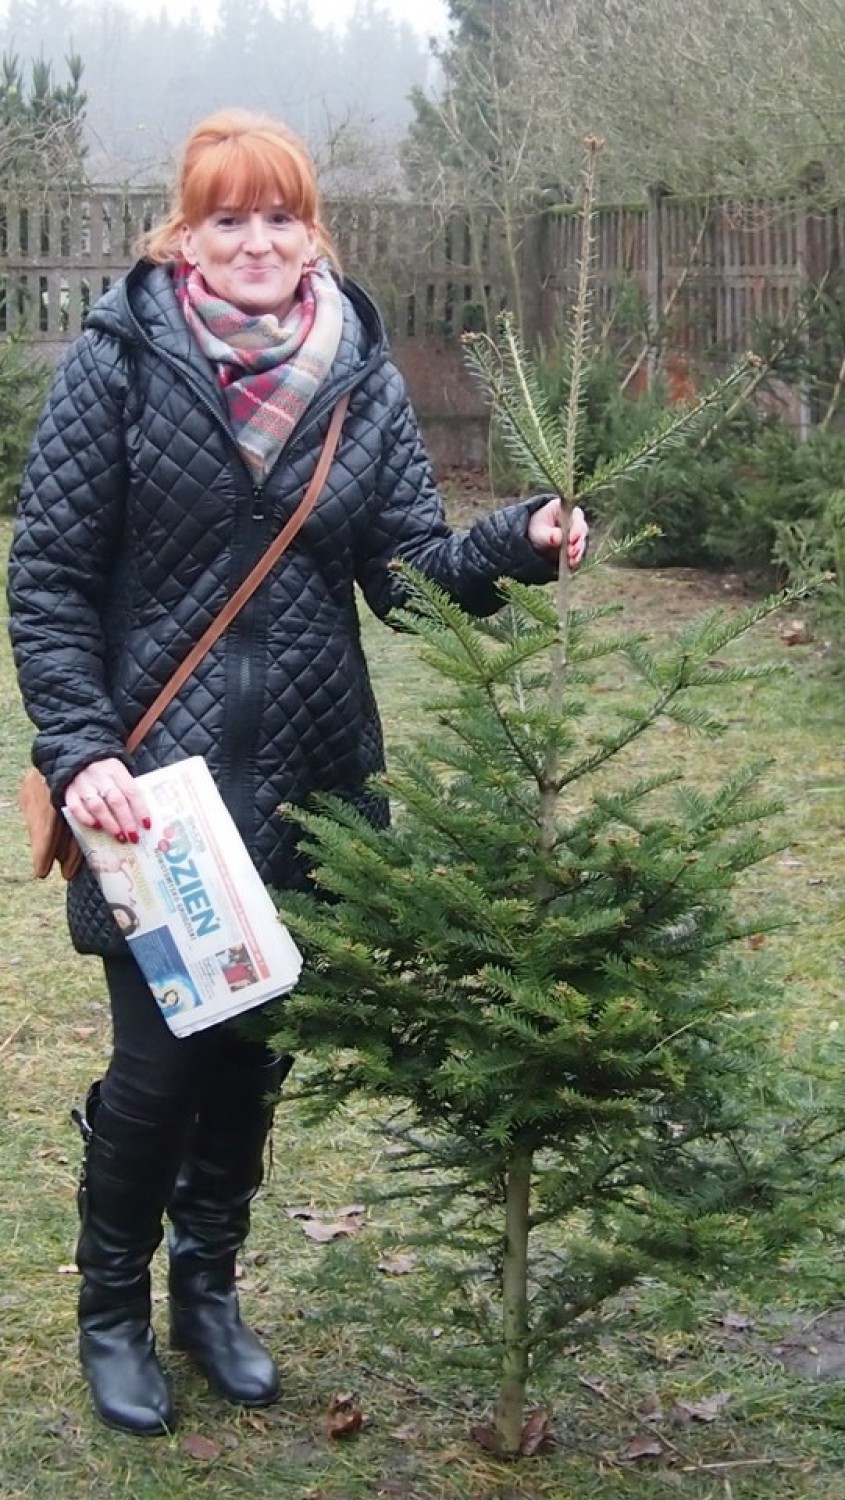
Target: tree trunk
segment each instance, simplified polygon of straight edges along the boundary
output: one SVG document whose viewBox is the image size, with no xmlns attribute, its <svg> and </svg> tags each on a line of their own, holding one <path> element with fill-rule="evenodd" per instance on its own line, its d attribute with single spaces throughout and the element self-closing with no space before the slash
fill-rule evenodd
<svg viewBox="0 0 845 1500">
<path fill-rule="evenodd" d="M 493 1426 L 503 1454 L 516 1455 L 520 1452 L 529 1366 L 528 1345 L 528 1292 L 527 1288 L 529 1213 L 532 1158 L 530 1154 L 515 1157 L 511 1162 L 506 1181 L 506 1206 L 504 1252 L 502 1279 L 503 1323 L 503 1355 L 500 1387 Z"/>
</svg>

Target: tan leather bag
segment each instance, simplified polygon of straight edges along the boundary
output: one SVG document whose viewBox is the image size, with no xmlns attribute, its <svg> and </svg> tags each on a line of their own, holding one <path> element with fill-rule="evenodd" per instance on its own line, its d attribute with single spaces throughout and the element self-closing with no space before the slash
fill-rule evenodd
<svg viewBox="0 0 845 1500">
<path fill-rule="evenodd" d="M 207 628 L 128 737 L 126 749 L 133 752 L 165 708 L 211 647 L 255 591 L 296 535 L 316 503 L 325 482 L 337 445 L 350 398 L 348 394 L 341 398 L 334 410 L 317 466 L 300 505 L 220 612 Z M 65 881 L 72 879 L 82 864 L 82 854 L 64 817 L 53 805 L 47 782 L 39 770 L 33 767 L 27 771 L 20 786 L 18 799 L 28 833 L 34 876 L 45 879 L 57 864 Z"/>
<path fill-rule="evenodd" d="M 81 852 L 62 814 L 53 806 L 47 782 L 39 770 L 33 766 L 26 772 L 19 790 L 19 803 L 26 826 L 30 845 L 33 871 L 37 878 L 46 878 L 55 864 L 59 866 L 63 879 L 71 880 L 83 862 Z"/>
</svg>

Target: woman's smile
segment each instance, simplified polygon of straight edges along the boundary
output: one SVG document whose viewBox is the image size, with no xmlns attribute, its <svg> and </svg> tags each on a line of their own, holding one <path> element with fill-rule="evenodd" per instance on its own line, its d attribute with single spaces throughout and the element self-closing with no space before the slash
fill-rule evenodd
<svg viewBox="0 0 845 1500">
<path fill-rule="evenodd" d="M 279 204 L 256 210 L 243 210 L 225 206 L 213 212 L 195 226 L 184 226 L 182 233 L 182 253 L 187 261 L 198 268 L 211 291 L 243 312 L 252 315 L 274 314 L 281 321 L 293 306 L 304 269 L 315 254 L 314 236 L 308 226 L 292 216 Z"/>
</svg>

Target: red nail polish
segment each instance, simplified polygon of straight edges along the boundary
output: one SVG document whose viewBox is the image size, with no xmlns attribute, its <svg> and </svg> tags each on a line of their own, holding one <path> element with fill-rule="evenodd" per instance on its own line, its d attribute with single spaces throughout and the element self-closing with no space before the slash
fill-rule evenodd
<svg viewBox="0 0 845 1500">
<path fill-rule="evenodd" d="M 128 837 L 129 841 L 133 844 L 139 844 L 139 835 L 137 831 L 133 829 L 129 832 Z"/>
<path fill-rule="evenodd" d="M 123 844 L 127 841 L 126 836 L 123 832 L 119 832 L 116 836 L 117 841 L 122 844 Z"/>
<path fill-rule="evenodd" d="M 148 817 L 144 817 L 142 820 L 142 824 L 145 830 L 151 830 L 151 819 Z"/>
</svg>

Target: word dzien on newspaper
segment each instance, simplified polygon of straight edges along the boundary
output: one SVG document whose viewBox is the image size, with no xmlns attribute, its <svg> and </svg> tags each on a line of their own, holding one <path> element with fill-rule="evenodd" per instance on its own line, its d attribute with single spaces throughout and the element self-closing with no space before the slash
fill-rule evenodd
<svg viewBox="0 0 845 1500">
<path fill-rule="evenodd" d="M 65 815 L 169 1027 L 177 1036 L 186 1036 L 289 991 L 299 979 L 302 959 L 258 874 L 202 757 L 193 757 L 136 778 L 148 802 L 152 829 L 141 831 L 139 844 L 121 844 L 104 832 L 84 827 L 65 809 Z"/>
</svg>

